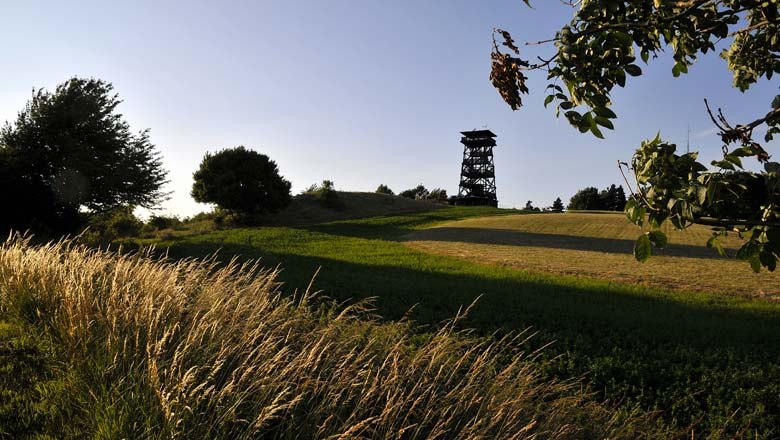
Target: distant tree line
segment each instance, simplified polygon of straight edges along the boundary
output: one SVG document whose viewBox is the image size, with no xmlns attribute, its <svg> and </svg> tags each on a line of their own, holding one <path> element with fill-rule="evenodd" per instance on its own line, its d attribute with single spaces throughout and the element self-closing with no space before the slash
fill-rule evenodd
<svg viewBox="0 0 780 440">
<path fill-rule="evenodd" d="M 426 200 L 440 202 L 448 202 L 448 196 L 446 190 L 441 188 L 436 188 L 429 190 L 422 184 L 417 185 L 419 186 L 402 191 L 398 195 L 401 197 L 417 200 Z M 393 195 L 395 193 L 386 185 L 380 183 L 375 192 L 381 194 Z"/>
<path fill-rule="evenodd" d="M 564 206 L 559 196 L 550 207 L 537 207 L 533 205 L 533 201 L 528 200 L 522 210 L 530 212 L 545 212 L 562 213 L 564 210 Z"/>
<path fill-rule="evenodd" d="M 568 207 L 569 210 L 593 210 L 622 211 L 625 207 L 627 199 L 623 187 L 612 184 L 611 186 L 601 191 L 594 187 L 587 187 L 577 192 L 570 200 Z"/>
</svg>

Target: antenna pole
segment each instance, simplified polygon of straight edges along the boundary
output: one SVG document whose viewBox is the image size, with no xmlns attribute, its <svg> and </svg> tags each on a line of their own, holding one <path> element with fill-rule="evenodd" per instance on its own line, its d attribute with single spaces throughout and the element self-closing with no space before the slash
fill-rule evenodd
<svg viewBox="0 0 780 440">
<path fill-rule="evenodd" d="M 687 134 L 687 138 L 686 153 L 690 153 L 690 136 L 691 132 L 690 125 L 688 125 Z"/>
</svg>

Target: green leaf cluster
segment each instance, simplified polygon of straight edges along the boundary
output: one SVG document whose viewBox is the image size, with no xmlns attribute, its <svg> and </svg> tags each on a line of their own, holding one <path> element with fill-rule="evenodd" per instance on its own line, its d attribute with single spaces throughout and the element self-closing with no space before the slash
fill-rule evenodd
<svg viewBox="0 0 780 440">
<path fill-rule="evenodd" d="M 723 159 L 712 163 L 721 170 L 711 171 L 697 160 L 697 153 L 676 154 L 676 146 L 662 141 L 657 135 L 654 139 L 643 142 L 634 155 L 631 166 L 637 182 L 637 193 L 627 202 L 625 210 L 627 217 L 634 223 L 642 227 L 647 220 L 652 231 L 638 239 L 635 249 L 635 256 L 644 262 L 650 254 L 647 245 L 651 241 L 659 247 L 666 245 L 666 238 L 656 234 L 663 224 L 668 221 L 677 229 L 684 229 L 695 223 L 713 226 L 713 235 L 706 245 L 725 255 L 720 239 L 723 234 L 735 233 L 746 240 L 735 257 L 749 263 L 754 272 L 764 268 L 774 271 L 780 254 L 780 163 L 767 162 L 763 173 L 745 171 L 740 158 L 755 155 L 755 149 L 747 145 L 724 153 Z"/>
</svg>

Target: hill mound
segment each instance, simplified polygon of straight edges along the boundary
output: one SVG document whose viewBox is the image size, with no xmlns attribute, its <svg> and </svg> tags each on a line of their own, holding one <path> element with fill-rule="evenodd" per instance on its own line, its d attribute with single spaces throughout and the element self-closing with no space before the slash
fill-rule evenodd
<svg viewBox="0 0 780 440">
<path fill-rule="evenodd" d="M 290 225 L 311 224 L 341 220 L 381 216 L 389 216 L 414 213 L 444 208 L 444 205 L 428 201 L 414 200 L 398 196 L 383 194 L 363 192 L 342 192 L 338 191 L 339 206 L 335 208 L 324 207 L 314 194 L 303 194 L 294 197 L 291 205 L 269 219 L 269 223 L 275 225 Z"/>
</svg>

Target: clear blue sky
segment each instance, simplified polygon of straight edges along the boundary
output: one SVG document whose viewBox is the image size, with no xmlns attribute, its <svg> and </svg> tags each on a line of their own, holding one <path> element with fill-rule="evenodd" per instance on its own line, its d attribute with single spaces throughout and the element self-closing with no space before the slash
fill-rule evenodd
<svg viewBox="0 0 780 440">
<path fill-rule="evenodd" d="M 52 88 L 72 76 L 93 76 L 112 82 L 124 102 L 119 108 L 134 129 L 151 128 L 151 140 L 158 146 L 169 174 L 171 196 L 163 211 L 186 216 L 208 208 L 190 200 L 191 177 L 205 152 L 238 145 L 248 146 L 274 158 L 296 193 L 322 178 L 334 180 L 339 190 L 372 191 L 382 182 L 399 191 L 421 183 L 456 193 L 461 155 L 458 131 L 487 126 L 499 135 L 495 156 L 499 205 L 522 207 L 529 198 L 538 206 L 549 206 L 558 195 L 565 201 L 580 187 L 621 183 L 615 160 L 627 160 L 640 141 L 661 129 L 663 137 L 684 145 L 689 124 L 693 132 L 692 143 L 709 161 L 721 149 L 703 107 L 703 97 L 722 107 L 734 122 L 751 120 L 767 111 L 777 85 L 763 84 L 744 94 L 731 89 L 731 76 L 718 56 L 702 58 L 684 78 L 673 79 L 670 59 L 660 59 L 645 68 L 646 76 L 629 80 L 628 88 L 613 93 L 618 128 L 603 141 L 578 133 L 543 107 L 544 75 L 532 75 L 525 108 L 512 113 L 488 81 L 492 27 L 509 29 L 519 42 L 545 39 L 570 18 L 573 10 L 556 1 L 536 0 L 534 10 L 523 7 L 521 0 L 468 1 L 268 0 L 262 1 L 5 2 L 0 19 L 0 41 L 4 41 L 0 87 L 0 121 L 12 120 L 29 98 L 32 87 Z M 525 55 L 550 54 L 551 47 L 531 47 Z"/>
</svg>

